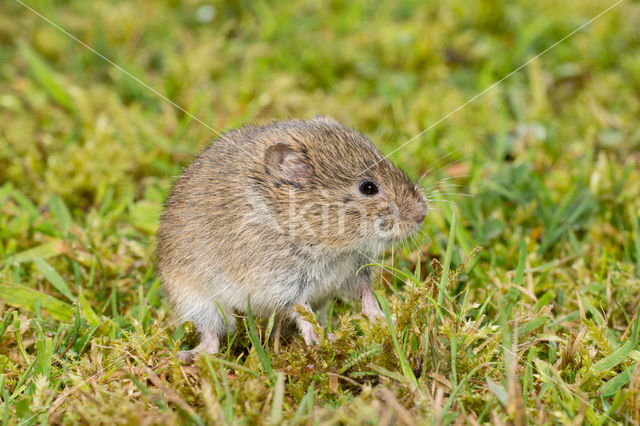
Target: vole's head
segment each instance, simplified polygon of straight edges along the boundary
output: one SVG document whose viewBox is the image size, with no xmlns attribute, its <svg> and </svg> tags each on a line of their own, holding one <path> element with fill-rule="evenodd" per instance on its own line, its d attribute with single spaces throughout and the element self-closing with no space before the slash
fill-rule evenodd
<svg viewBox="0 0 640 426">
<path fill-rule="evenodd" d="M 264 170 L 267 176 L 263 180 L 267 202 L 275 208 L 276 221 L 283 231 L 310 244 L 334 249 L 380 251 L 388 244 L 405 238 L 417 230 L 427 214 L 427 201 L 420 186 L 411 181 L 409 177 L 385 158 L 366 136 L 343 126 L 328 117 L 318 117 L 311 120 L 276 123 L 266 127 L 266 139 L 264 155 Z"/>
</svg>

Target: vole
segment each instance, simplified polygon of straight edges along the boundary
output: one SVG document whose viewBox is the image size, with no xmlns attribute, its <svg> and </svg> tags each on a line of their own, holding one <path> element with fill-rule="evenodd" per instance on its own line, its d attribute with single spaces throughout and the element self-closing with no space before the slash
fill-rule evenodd
<svg viewBox="0 0 640 426">
<path fill-rule="evenodd" d="M 295 309 L 298 304 L 310 310 L 317 309 L 335 296 L 360 300 L 363 313 L 371 320 L 383 316 L 370 285 L 371 272 L 365 267 L 390 244 L 407 237 L 418 229 L 427 214 L 428 204 L 421 187 L 385 158 L 368 138 L 328 117 L 320 116 L 309 120 L 278 121 L 265 126 L 247 126 L 227 133 L 204 150 L 182 174 L 168 194 L 157 235 L 157 265 L 169 303 L 181 321 L 192 321 L 200 335 L 200 344 L 192 350 L 179 352 L 179 358 L 189 363 L 199 351 L 218 352 L 220 338 L 235 332 L 234 313 L 246 313 L 249 301 L 256 317 L 267 318 L 274 313 L 296 325 L 307 345 L 313 344 L 318 338 L 312 326 Z"/>
</svg>

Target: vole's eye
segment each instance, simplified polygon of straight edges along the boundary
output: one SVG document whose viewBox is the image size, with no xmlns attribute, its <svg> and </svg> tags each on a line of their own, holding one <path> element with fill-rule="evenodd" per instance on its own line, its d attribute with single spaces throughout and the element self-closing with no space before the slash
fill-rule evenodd
<svg viewBox="0 0 640 426">
<path fill-rule="evenodd" d="M 378 193 L 379 191 L 378 187 L 376 183 L 370 180 L 366 180 L 362 182 L 361 181 L 359 188 L 360 192 L 364 195 L 368 196 L 372 196 Z"/>
</svg>

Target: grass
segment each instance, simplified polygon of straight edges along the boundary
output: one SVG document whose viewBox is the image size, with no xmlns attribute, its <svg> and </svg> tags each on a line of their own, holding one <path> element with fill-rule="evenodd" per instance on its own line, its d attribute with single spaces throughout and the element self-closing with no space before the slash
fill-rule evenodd
<svg viewBox="0 0 640 426">
<path fill-rule="evenodd" d="M 223 355 L 200 358 L 196 366 L 181 366 L 176 351 L 195 342 L 191 326 L 175 327 L 163 300 L 153 266 L 154 235 L 162 202 L 175 176 L 216 135 L 13 0 L 0 4 L 0 418 L 8 424 L 61 423 L 378 423 L 533 423 L 638 424 L 640 381 L 639 321 L 640 283 L 640 37 L 640 3 L 627 0 L 391 156 L 414 178 L 431 168 L 426 184 L 450 202 L 436 202 L 419 236 L 389 251 L 377 290 L 386 320 L 370 325 L 350 303 L 338 302 L 331 309 L 334 339 L 308 349 L 299 337 L 282 339 L 277 348 L 268 338 L 274 322 L 247 320 L 236 336 L 223 343 Z M 364 2 L 153 2 L 28 0 L 28 4 L 215 129 L 325 113 L 366 132 L 388 153 L 614 3 L 605 1 L 559 2 Z"/>
</svg>

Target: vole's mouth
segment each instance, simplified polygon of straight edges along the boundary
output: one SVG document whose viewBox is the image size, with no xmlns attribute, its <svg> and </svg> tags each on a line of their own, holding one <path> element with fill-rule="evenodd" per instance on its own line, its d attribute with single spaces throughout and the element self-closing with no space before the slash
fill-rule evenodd
<svg viewBox="0 0 640 426">
<path fill-rule="evenodd" d="M 404 221 L 394 224 L 394 226 L 388 229 L 379 229 L 379 236 L 388 244 L 394 244 L 405 240 L 418 233 L 421 227 L 422 221 L 418 222 L 417 221 L 410 222 Z"/>
<path fill-rule="evenodd" d="M 396 237 L 396 241 L 393 242 L 404 240 L 418 233 L 419 230 L 421 226 L 421 222 L 411 227 L 407 230 Z"/>
</svg>

